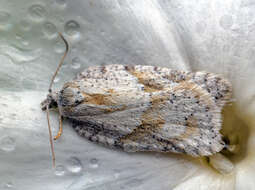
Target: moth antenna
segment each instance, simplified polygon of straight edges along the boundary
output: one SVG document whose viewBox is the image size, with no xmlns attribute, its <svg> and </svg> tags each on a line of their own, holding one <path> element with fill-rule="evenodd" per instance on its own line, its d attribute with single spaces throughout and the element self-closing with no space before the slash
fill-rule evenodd
<svg viewBox="0 0 255 190">
<path fill-rule="evenodd" d="M 66 48 L 65 52 L 61 59 L 59 64 L 51 80 L 50 85 L 48 90 L 51 95 L 52 92 L 52 86 L 56 76 L 59 70 L 63 64 L 65 58 L 68 52 L 69 48 L 68 42 L 66 40 L 60 32 L 58 33 L 62 40 L 64 41 Z M 46 105 L 47 118 L 49 134 L 49 139 L 51 148 L 52 156 L 53 166 L 55 169 L 55 158 L 54 147 L 52 137 L 52 133 L 50 124 L 49 115 L 49 104 Z"/>
<path fill-rule="evenodd" d="M 52 133 L 50 124 L 49 115 L 49 105 L 46 106 L 47 118 L 48 125 L 49 135 L 49 139 L 51 148 L 52 156 L 53 166 L 55 169 L 55 158 L 54 147 L 52 137 Z"/>
<path fill-rule="evenodd" d="M 65 53 L 64 54 L 61 59 L 59 64 L 51 80 L 50 87 L 49 85 L 49 90 L 48 90 L 50 94 L 52 91 L 52 86 L 56 76 L 60 68 L 63 64 L 65 58 L 69 50 L 69 45 L 67 41 L 59 31 L 58 33 L 59 35 L 64 42 L 66 47 Z"/>
</svg>

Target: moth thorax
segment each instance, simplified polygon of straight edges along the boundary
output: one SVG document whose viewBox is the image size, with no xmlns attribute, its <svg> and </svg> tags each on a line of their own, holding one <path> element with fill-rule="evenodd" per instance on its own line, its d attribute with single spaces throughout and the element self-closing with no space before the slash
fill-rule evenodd
<svg viewBox="0 0 255 190">
<path fill-rule="evenodd" d="M 81 103 L 84 99 L 84 97 L 78 88 L 74 87 L 69 87 L 71 86 L 67 87 L 61 90 L 59 96 L 59 104 L 64 107 L 67 106 L 75 106 Z"/>
</svg>

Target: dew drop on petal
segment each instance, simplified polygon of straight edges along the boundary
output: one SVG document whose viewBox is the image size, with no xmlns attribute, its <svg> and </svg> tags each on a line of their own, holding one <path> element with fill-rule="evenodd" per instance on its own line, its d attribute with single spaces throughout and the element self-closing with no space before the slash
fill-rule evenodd
<svg viewBox="0 0 255 190">
<path fill-rule="evenodd" d="M 33 21 L 40 22 L 44 20 L 46 15 L 46 11 L 44 7 L 42 5 L 36 4 L 34 6 L 33 4 L 30 8 L 29 6 L 28 12 L 30 16 L 30 17 Z"/>
<path fill-rule="evenodd" d="M 55 52 L 58 53 L 63 54 L 65 51 L 65 44 L 61 41 L 57 41 L 54 47 Z"/>
<path fill-rule="evenodd" d="M 221 27 L 226 30 L 230 28 L 233 24 L 233 19 L 231 15 L 224 15 L 221 17 L 219 22 Z"/>
<path fill-rule="evenodd" d="M 58 83 L 60 79 L 60 78 L 56 76 L 53 82 L 56 83 Z"/>
<path fill-rule="evenodd" d="M 6 136 L 0 139 L 0 149 L 7 152 L 11 152 L 11 151 L 15 150 L 16 143 L 14 138 L 7 136 Z"/>
<path fill-rule="evenodd" d="M 80 61 L 79 57 L 76 57 L 72 59 L 72 61 L 71 68 L 75 69 L 79 69 L 80 67 Z"/>
<path fill-rule="evenodd" d="M 23 40 L 21 43 L 25 46 L 29 46 L 29 41 Z"/>
<path fill-rule="evenodd" d="M 99 159 L 93 158 L 90 160 L 90 166 L 89 164 L 90 168 L 98 168 L 99 165 L 98 160 Z"/>
<path fill-rule="evenodd" d="M 0 115 L 0 122 L 4 119 L 3 115 Z"/>
<path fill-rule="evenodd" d="M 54 24 L 50 22 L 45 22 L 47 23 L 44 23 L 43 27 L 43 31 L 45 35 L 49 38 L 53 38 L 53 37 L 57 36 L 57 28 Z"/>
<path fill-rule="evenodd" d="M 120 171 L 119 170 L 115 170 L 114 173 L 114 178 L 117 179 L 120 177 Z"/>
<path fill-rule="evenodd" d="M 0 11 L 0 25 L 4 25 L 9 23 L 10 22 L 10 18 L 11 16 L 8 12 L 2 11 Z"/>
<path fill-rule="evenodd" d="M 56 4 L 63 7 L 66 6 L 66 0 L 56 0 Z"/>
<path fill-rule="evenodd" d="M 15 38 L 18 40 L 22 40 L 23 38 L 21 35 L 17 34 L 16 33 Z"/>
<path fill-rule="evenodd" d="M 103 36 L 105 36 L 105 31 L 104 30 L 100 30 L 100 34 Z"/>
<path fill-rule="evenodd" d="M 30 24 L 27 20 L 21 20 L 19 24 L 21 29 L 24 31 L 29 31 L 31 29 L 31 25 Z"/>
<path fill-rule="evenodd" d="M 7 182 L 4 186 L 4 188 L 9 189 L 13 188 L 13 183 L 11 182 Z"/>
<path fill-rule="evenodd" d="M 65 174 L 65 167 L 62 165 L 57 165 L 55 169 L 55 175 L 60 176 L 66 175 Z"/>
<path fill-rule="evenodd" d="M 65 33 L 69 35 L 70 36 L 74 36 L 79 34 L 80 27 L 79 23 L 73 20 L 71 20 L 67 22 L 66 23 L 64 27 Z"/>
<path fill-rule="evenodd" d="M 20 44 L 25 45 L 23 46 L 28 46 L 29 45 L 29 41 L 25 40 L 24 36 L 20 34 L 16 34 L 15 38 L 18 40 L 19 40 Z"/>
<path fill-rule="evenodd" d="M 80 160 L 76 157 L 70 157 L 67 161 L 67 168 L 70 172 L 75 173 L 77 173 L 81 171 L 83 167 L 82 168 L 82 164 Z"/>
<path fill-rule="evenodd" d="M 62 68 L 68 68 L 66 67 L 70 64 L 67 62 L 65 60 L 62 66 Z"/>
</svg>

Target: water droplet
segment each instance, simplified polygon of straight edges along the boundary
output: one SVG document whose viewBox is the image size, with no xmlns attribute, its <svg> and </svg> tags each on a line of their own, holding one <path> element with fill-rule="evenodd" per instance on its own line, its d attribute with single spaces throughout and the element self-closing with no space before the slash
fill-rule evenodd
<svg viewBox="0 0 255 190">
<path fill-rule="evenodd" d="M 0 11 L 0 25 L 3 25 L 8 24 L 11 16 L 8 12 L 2 11 Z"/>
<path fill-rule="evenodd" d="M 77 173 L 81 171 L 82 169 L 82 165 L 81 161 L 77 158 L 75 157 L 71 157 L 71 158 L 67 160 L 67 168 L 70 172 L 75 173 Z"/>
<path fill-rule="evenodd" d="M 15 37 L 17 40 L 22 40 L 23 38 L 20 34 L 16 34 Z"/>
<path fill-rule="evenodd" d="M 105 31 L 104 30 L 100 30 L 100 34 L 103 36 L 105 36 Z"/>
<path fill-rule="evenodd" d="M 80 25 L 75 21 L 73 20 L 68 21 L 65 25 L 64 28 L 64 29 L 66 33 L 67 34 L 71 36 L 74 36 L 79 34 Z"/>
<path fill-rule="evenodd" d="M 21 29 L 25 31 L 29 31 L 31 28 L 31 27 L 30 23 L 26 20 L 21 20 L 19 24 Z"/>
<path fill-rule="evenodd" d="M 13 187 L 13 183 L 11 182 L 9 182 L 5 184 L 4 187 L 4 188 L 8 188 L 9 189 Z"/>
<path fill-rule="evenodd" d="M 65 52 L 65 44 L 61 41 L 57 41 L 55 45 L 54 49 L 56 53 L 60 53 L 61 54 Z"/>
<path fill-rule="evenodd" d="M 8 106 L 8 104 L 2 103 L 1 105 L 7 108 Z"/>
<path fill-rule="evenodd" d="M 0 123 L 4 118 L 4 116 L 2 115 L 0 115 Z"/>
<path fill-rule="evenodd" d="M 57 167 L 56 165 L 55 171 L 55 175 L 59 176 L 63 176 L 65 173 L 65 167 L 62 165 L 58 165 Z"/>
<path fill-rule="evenodd" d="M 17 115 L 18 114 L 13 113 L 12 114 L 11 113 L 9 117 L 14 120 L 16 119 Z"/>
<path fill-rule="evenodd" d="M 77 52 L 78 48 L 75 46 L 73 46 L 71 50 L 71 53 Z"/>
<path fill-rule="evenodd" d="M 93 168 L 98 168 L 99 164 L 98 163 L 98 159 L 94 158 L 90 160 L 90 167 Z"/>
<path fill-rule="evenodd" d="M 118 179 L 120 176 L 120 171 L 119 170 L 115 170 L 114 177 L 116 179 Z"/>
<path fill-rule="evenodd" d="M 70 64 L 69 63 L 65 61 L 62 66 L 62 68 L 68 68 L 66 67 Z"/>
<path fill-rule="evenodd" d="M 29 41 L 23 40 L 21 43 L 25 46 L 29 46 Z"/>
<path fill-rule="evenodd" d="M 66 6 L 66 0 L 56 0 L 56 3 L 61 6 L 63 7 Z"/>
<path fill-rule="evenodd" d="M 54 80 L 54 83 L 58 83 L 60 79 L 60 78 L 56 76 Z"/>
<path fill-rule="evenodd" d="M 30 16 L 32 20 L 39 22 L 43 21 L 44 20 L 46 15 L 46 11 L 44 7 L 42 5 L 36 4 L 38 5 L 32 5 L 28 10 Z"/>
<path fill-rule="evenodd" d="M 57 28 L 54 24 L 50 22 L 46 22 L 43 26 L 43 31 L 45 35 L 49 38 L 53 38 L 53 37 L 57 36 Z"/>
<path fill-rule="evenodd" d="M 230 28 L 233 24 L 233 19 L 231 15 L 224 15 L 220 18 L 220 22 L 219 20 L 220 24 L 220 26 L 224 29 L 226 30 Z"/>
<path fill-rule="evenodd" d="M 80 61 L 79 57 L 76 57 L 72 59 L 72 61 L 71 68 L 75 69 L 79 69 L 80 67 Z"/>
<path fill-rule="evenodd" d="M 6 137 L 1 138 L 0 143 L 0 149 L 7 152 L 10 152 L 14 150 L 16 145 L 15 140 L 14 138 L 8 136 L 4 136 Z"/>
<path fill-rule="evenodd" d="M 29 42 L 23 38 L 25 37 L 20 34 L 16 34 L 16 36 L 15 36 L 17 40 L 19 40 L 22 45 L 27 46 L 29 45 Z"/>
</svg>

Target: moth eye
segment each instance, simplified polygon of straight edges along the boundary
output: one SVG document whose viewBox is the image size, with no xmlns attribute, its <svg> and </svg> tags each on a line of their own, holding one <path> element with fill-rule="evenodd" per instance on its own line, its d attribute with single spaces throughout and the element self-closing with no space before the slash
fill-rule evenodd
<svg viewBox="0 0 255 190">
<path fill-rule="evenodd" d="M 58 105 L 56 101 L 53 101 L 50 105 L 50 106 L 56 108 L 54 107 L 58 107 Z"/>
<path fill-rule="evenodd" d="M 77 100 L 75 100 L 75 104 L 78 104 L 82 102 L 83 101 Z"/>
</svg>

